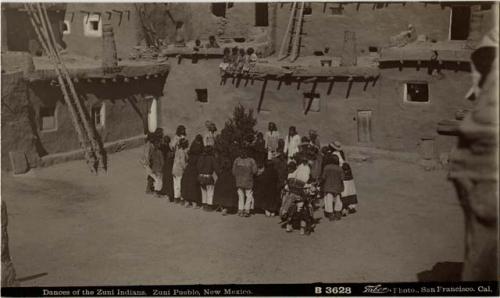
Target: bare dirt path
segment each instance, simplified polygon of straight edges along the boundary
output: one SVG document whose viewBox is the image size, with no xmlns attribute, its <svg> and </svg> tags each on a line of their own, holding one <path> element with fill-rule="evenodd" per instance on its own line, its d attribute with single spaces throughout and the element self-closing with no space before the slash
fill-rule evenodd
<svg viewBox="0 0 500 298">
<path fill-rule="evenodd" d="M 359 212 L 338 222 L 327 222 L 322 220 L 311 237 L 300 236 L 298 232 L 287 234 L 278 225 L 279 219 L 258 215 L 248 218 L 228 216 L 185 208 L 144 195 L 145 175 L 138 162 L 141 150 L 136 149 L 111 155 L 110 170 L 106 176 L 91 176 L 82 160 L 38 170 L 30 177 L 12 178 L 2 172 L 2 197 L 8 204 L 11 254 L 19 277 L 43 273 L 48 275 L 24 282 L 22 286 L 166 284 L 345 282 L 364 281 L 416 281 L 418 272 L 431 269 L 437 262 L 459 262 L 463 255 L 463 215 L 444 171 L 427 172 L 412 164 L 386 160 L 352 164 L 360 201 Z M 323 216 L 318 211 L 316 217 Z"/>
</svg>

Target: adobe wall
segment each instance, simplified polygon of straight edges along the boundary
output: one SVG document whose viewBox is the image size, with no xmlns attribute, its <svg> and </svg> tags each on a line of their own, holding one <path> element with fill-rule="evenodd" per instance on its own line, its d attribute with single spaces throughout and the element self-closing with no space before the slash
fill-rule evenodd
<svg viewBox="0 0 500 298">
<path fill-rule="evenodd" d="M 23 77 L 23 72 L 14 72 L 12 73 L 2 73 L 1 78 L 1 93 L 2 109 L 1 126 L 2 148 L 1 153 L 2 169 L 10 170 L 11 166 L 9 156 L 9 152 L 14 151 L 22 151 L 27 153 L 28 160 L 32 163 L 36 162 L 38 155 L 36 146 L 36 130 L 33 129 L 34 119 L 34 111 L 31 107 L 28 95 L 29 91 L 28 86 Z"/>
<path fill-rule="evenodd" d="M 92 105 L 105 103 L 105 126 L 97 129 L 104 143 L 140 135 L 144 133 L 143 117 L 147 117 L 151 99 L 136 99 L 137 109 L 136 111 L 126 98 L 136 95 L 153 95 L 157 97 L 161 96 L 161 88 L 164 78 L 145 80 L 133 80 L 129 83 L 111 83 L 103 84 L 98 81 L 91 83 L 80 83 L 76 85 L 77 92 L 86 98 L 85 103 L 89 112 Z M 32 84 L 31 102 L 35 111 L 39 110 L 40 105 L 52 103 L 57 100 L 57 131 L 40 131 L 40 138 L 43 146 L 47 153 L 51 154 L 75 150 L 80 148 L 76 132 L 73 126 L 71 116 L 66 106 L 60 90 L 58 86 L 50 86 L 45 82 Z M 109 84 L 122 84 L 111 89 Z"/>
<path fill-rule="evenodd" d="M 357 3 L 343 3 L 343 15 L 331 15 L 329 7 L 337 7 L 339 3 L 329 3 L 324 14 L 323 10 L 323 3 L 313 2 L 312 7 L 312 14 L 304 16 L 304 21 L 302 45 L 301 54 L 306 55 L 312 55 L 314 50 L 322 50 L 326 47 L 330 47 L 334 55 L 339 56 L 343 46 L 344 32 L 348 30 L 356 33 L 357 47 L 359 53 L 368 51 L 368 46 L 381 46 L 388 43 L 390 37 L 407 29 L 408 24 L 412 24 L 416 29 L 418 35 L 425 34 L 431 38 L 438 40 L 448 40 L 451 8 L 447 7 L 442 9 L 439 4 L 410 3 L 403 4 L 391 3 L 387 7 L 373 9 L 374 3 L 360 4 L 357 11 Z M 283 6 L 278 5 L 277 36 L 284 36 L 290 14 L 290 3 Z"/>
<path fill-rule="evenodd" d="M 50 85 L 49 82 L 36 82 L 29 84 L 25 81 L 22 72 L 2 74 L 2 115 L 1 119 L 2 141 L 2 169 L 10 171 L 9 151 L 25 151 L 31 167 L 37 167 L 42 156 L 81 149 L 70 115 L 59 87 Z M 152 99 L 143 97 L 132 99 L 136 105 L 134 109 L 127 99 L 136 95 L 160 97 L 165 79 L 163 75 L 156 78 L 132 80 L 128 83 L 110 83 L 104 84 L 99 81 L 88 83 L 84 82 L 76 84 L 77 92 L 85 97 L 85 103 L 89 112 L 92 104 L 105 103 L 105 126 L 97 129 L 104 143 L 126 139 L 144 134 L 147 116 Z M 48 131 L 41 131 L 39 126 L 40 120 L 39 110 L 41 105 L 52 105 L 56 102 L 56 115 L 57 129 Z M 109 84 L 121 84 L 111 90 Z"/>
<path fill-rule="evenodd" d="M 5 9 L 2 13 L 2 51 L 22 51 L 29 52 L 34 55 L 42 53 L 42 49 L 39 43 L 37 35 L 33 28 L 27 13 L 16 9 Z M 60 23 L 64 20 L 64 10 L 48 10 L 49 20 L 57 43 L 64 48 L 64 43 L 61 38 L 62 36 Z"/>
<path fill-rule="evenodd" d="M 248 37 L 255 24 L 255 3 L 234 3 L 233 7 L 226 9 L 226 19 L 215 16 L 211 11 L 211 3 L 205 2 L 203 3 L 168 3 L 168 5 L 160 4 L 148 4 L 141 6 L 146 9 L 146 14 L 148 21 L 151 21 L 160 38 L 167 38 L 167 41 L 174 42 L 175 32 L 175 22 L 180 21 L 184 23 L 184 30 L 187 40 L 193 40 L 199 38 L 206 41 L 210 35 L 217 35 L 218 30 L 221 30 L 221 35 L 225 37 Z"/>
<path fill-rule="evenodd" d="M 102 56 L 102 37 L 90 37 L 84 35 L 84 19 L 87 14 L 81 11 L 87 11 L 93 13 L 101 13 L 103 23 L 107 23 L 113 26 L 118 58 L 124 59 L 128 57 L 133 47 L 139 44 L 139 32 L 141 28 L 139 26 L 139 20 L 135 11 L 134 3 L 76 3 L 67 3 L 65 19 L 70 21 L 71 33 L 63 35 L 63 40 L 66 44 L 69 52 L 98 59 Z M 104 12 L 114 10 L 123 12 L 121 23 L 119 15 L 115 12 L 111 14 L 111 18 L 108 19 L 108 15 Z M 131 13 L 129 18 L 127 11 Z"/>
<path fill-rule="evenodd" d="M 348 82 L 336 82 L 330 95 L 326 94 L 330 83 L 319 83 L 316 92 L 320 94 L 320 112 L 311 112 L 304 116 L 303 105 L 303 93 L 311 90 L 311 84 L 302 84 L 298 91 L 296 82 L 289 86 L 283 83 L 280 90 L 277 90 L 278 81 L 269 81 L 267 87 L 261 113 L 258 116 L 257 130 L 266 131 L 269 120 L 276 122 L 282 134 L 286 133 L 290 125 L 296 125 L 300 135 L 306 134 L 309 129 L 317 129 L 323 143 L 336 139 L 347 145 L 358 145 L 357 134 L 357 110 L 372 110 L 372 131 L 373 143 L 369 145 L 383 149 L 415 152 L 419 150 L 417 145 L 421 138 L 434 137 L 441 151 L 448 150 L 455 140 L 451 138 L 439 138 L 436 131 L 437 122 L 444 119 L 454 119 L 456 110 L 470 105 L 463 97 L 469 86 L 469 73 L 444 71 L 445 77 L 442 81 L 428 75 L 426 70 L 404 69 L 401 73 L 396 69 L 383 70 L 380 78 L 374 86 L 370 83 L 364 92 L 364 83 L 354 82 L 349 98 L 345 99 Z M 204 133 L 206 120 L 214 121 L 220 130 L 226 120 L 230 117 L 235 106 L 239 103 L 256 111 L 263 81 L 255 81 L 253 87 L 250 81 L 245 88 L 245 81 L 241 81 L 239 89 L 232 85 L 229 78 L 225 86 L 221 86 L 218 66 L 219 60 L 200 60 L 198 65 L 184 59 L 181 65 L 173 64 L 165 86 L 162 114 L 163 118 L 163 126 L 167 134 L 173 134 L 177 125 L 184 124 L 188 129 L 189 138 L 192 139 L 196 133 Z M 432 103 L 424 105 L 414 105 L 403 103 L 403 89 L 405 80 L 428 80 Z M 195 88 L 208 88 L 208 103 L 196 102 Z"/>
</svg>

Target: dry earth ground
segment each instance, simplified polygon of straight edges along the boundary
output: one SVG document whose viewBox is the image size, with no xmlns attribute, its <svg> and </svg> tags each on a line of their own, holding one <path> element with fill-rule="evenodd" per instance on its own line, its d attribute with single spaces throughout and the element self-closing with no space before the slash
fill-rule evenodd
<svg viewBox="0 0 500 298">
<path fill-rule="evenodd" d="M 37 170 L 29 175 L 14 178 L 2 172 L 2 198 L 7 202 L 9 214 L 9 232 L 11 253 L 19 278 L 46 272 L 44 276 L 23 282 L 24 286 L 167 284 L 352 282 L 359 281 L 416 281 L 418 272 L 431 269 L 437 262 L 459 262 L 463 255 L 463 216 L 451 184 L 446 179 L 445 171 L 427 172 L 412 164 L 380 159 L 369 162 L 352 164 L 360 201 L 359 212 L 338 222 L 321 222 L 310 237 L 300 236 L 298 232 L 288 234 L 278 225 L 279 219 L 258 215 L 248 218 L 228 216 L 184 208 L 144 194 L 145 174 L 138 162 L 142 150 L 136 149 L 111 155 L 108 175 L 92 176 L 83 161 L 76 161 Z M 323 216 L 317 211 L 316 217 Z"/>
</svg>

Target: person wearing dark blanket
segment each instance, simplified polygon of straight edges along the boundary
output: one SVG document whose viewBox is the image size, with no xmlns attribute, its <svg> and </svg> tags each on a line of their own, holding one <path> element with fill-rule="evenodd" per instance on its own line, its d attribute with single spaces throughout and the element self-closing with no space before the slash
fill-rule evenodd
<svg viewBox="0 0 500 298">
<path fill-rule="evenodd" d="M 284 146 L 284 142 L 283 138 L 278 140 L 278 145 L 275 156 L 272 160 L 274 167 L 277 172 L 278 177 L 277 186 L 278 192 L 281 192 L 286 183 L 286 181 L 288 174 L 287 158 L 283 151 Z"/>
<path fill-rule="evenodd" d="M 198 177 L 201 189 L 203 210 L 207 211 L 214 211 L 213 207 L 214 185 L 215 181 L 213 176 L 215 172 L 216 164 L 213 146 L 205 146 L 202 154 L 199 158 L 197 163 Z"/>
<path fill-rule="evenodd" d="M 266 145 L 263 134 L 260 132 L 256 133 L 256 138 L 253 144 L 253 157 L 256 162 L 258 166 L 263 166 L 264 162 L 267 158 L 267 154 Z"/>
<path fill-rule="evenodd" d="M 344 174 L 343 185 L 344 183 L 344 189 L 341 194 L 341 199 L 343 207 L 342 212 L 344 216 L 348 214 L 346 213 L 352 214 L 357 212 L 356 208 L 358 203 L 356 190 L 353 176 L 352 171 L 350 165 L 345 161 L 342 167 Z"/>
<path fill-rule="evenodd" d="M 152 150 L 153 150 L 153 140 L 155 136 L 153 133 L 147 133 L 145 143 L 143 149 L 143 154 L 140 162 L 146 169 L 146 176 L 147 174 L 146 183 L 146 194 L 154 194 L 154 190 L 153 183 L 154 185 L 154 180 L 149 174 L 148 168 Z"/>
<path fill-rule="evenodd" d="M 203 149 L 203 140 L 202 136 L 198 134 L 193 141 L 189 150 L 188 155 L 188 161 L 181 182 L 181 195 L 185 202 L 185 207 L 192 207 L 199 208 L 201 205 L 201 190 L 198 178 L 198 172 L 197 163 L 199 158 L 202 153 Z"/>
<path fill-rule="evenodd" d="M 325 167 L 324 165 L 322 176 L 321 176 L 323 185 L 322 186 L 324 194 L 325 215 L 330 221 L 337 220 L 341 219 L 342 202 L 340 199 L 340 195 L 344 188 L 343 182 L 344 176 L 342 168 L 339 165 L 339 160 L 338 156 L 334 155 L 327 155 L 324 159 Z"/>
<path fill-rule="evenodd" d="M 266 161 L 262 173 L 256 175 L 254 183 L 254 190 L 255 208 L 264 210 L 267 217 L 274 216 L 279 209 L 280 205 L 280 198 L 278 188 L 276 187 L 278 184 L 278 174 L 271 161 Z"/>
<path fill-rule="evenodd" d="M 220 157 L 218 164 L 219 166 L 216 168 L 217 180 L 215 184 L 214 195 L 214 204 L 218 206 L 222 207 L 222 215 L 224 216 L 228 214 L 229 210 L 236 209 L 238 206 L 238 197 L 237 193 L 236 180 L 232 172 L 232 165 L 231 160 L 225 157 Z"/>
<path fill-rule="evenodd" d="M 153 139 L 153 146 L 150 155 L 148 164 L 145 165 L 149 173 L 150 177 L 152 177 L 154 182 L 153 185 L 154 193 L 155 197 L 160 197 L 163 181 L 164 159 L 162 150 L 161 145 L 163 140 L 157 134 Z"/>
<path fill-rule="evenodd" d="M 169 144 L 171 140 L 169 136 L 164 136 L 162 146 L 162 150 L 164 159 L 163 182 L 162 190 L 160 192 L 161 195 L 166 196 L 169 201 L 172 202 L 174 201 L 174 194 L 173 177 L 172 172 L 174 160 L 174 153 L 171 149 Z"/>
</svg>

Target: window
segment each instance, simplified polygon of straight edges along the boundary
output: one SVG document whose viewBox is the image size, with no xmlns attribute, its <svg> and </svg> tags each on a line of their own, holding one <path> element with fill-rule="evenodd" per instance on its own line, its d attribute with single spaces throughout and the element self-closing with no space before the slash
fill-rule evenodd
<svg viewBox="0 0 500 298">
<path fill-rule="evenodd" d="M 337 6 L 339 7 L 329 7 L 330 11 L 330 14 L 333 15 L 342 15 L 343 13 L 343 7 L 341 6 Z"/>
<path fill-rule="evenodd" d="M 369 46 L 369 47 L 368 49 L 370 53 L 378 53 L 378 47 L 374 46 Z"/>
<path fill-rule="evenodd" d="M 97 104 L 92 107 L 91 112 L 92 120 L 96 128 L 100 128 L 105 126 L 105 115 L 106 117 L 105 109 L 105 105 L 103 104 Z"/>
<path fill-rule="evenodd" d="M 71 29 L 70 22 L 66 20 L 64 20 L 61 24 L 61 32 L 65 35 L 69 34 L 71 33 Z"/>
<path fill-rule="evenodd" d="M 56 109 L 56 105 L 52 106 L 44 106 L 40 107 L 39 114 L 40 123 L 39 123 L 41 131 L 53 131 L 57 129 Z"/>
<path fill-rule="evenodd" d="M 312 13 L 312 7 L 310 2 L 306 2 L 305 4 L 304 2 L 304 8 L 303 15 L 311 15 Z"/>
<path fill-rule="evenodd" d="M 225 18 L 226 16 L 226 3 L 222 3 L 218 2 L 220 3 L 212 3 L 211 6 L 211 13 L 218 17 L 222 17 Z"/>
<path fill-rule="evenodd" d="M 208 101 L 208 93 L 207 89 L 195 89 L 196 95 L 196 101 L 204 103 L 207 103 Z"/>
<path fill-rule="evenodd" d="M 100 14 L 91 14 L 89 15 L 85 15 L 83 21 L 84 30 L 84 34 L 85 36 L 94 37 L 101 37 L 102 35 L 102 23 L 101 19 Z"/>
<path fill-rule="evenodd" d="M 267 27 L 269 25 L 268 22 L 268 3 L 262 2 L 260 3 L 255 3 L 255 26 Z"/>
<path fill-rule="evenodd" d="M 428 83 L 426 82 L 409 82 L 405 84 L 404 89 L 404 101 L 406 102 L 423 103 L 427 103 L 430 101 L 429 98 L 429 92 Z"/>
<path fill-rule="evenodd" d="M 469 6 L 453 6 L 451 11 L 450 32 L 450 40 L 467 40 L 469 33 L 470 22 L 471 16 L 471 10 Z"/>
</svg>

